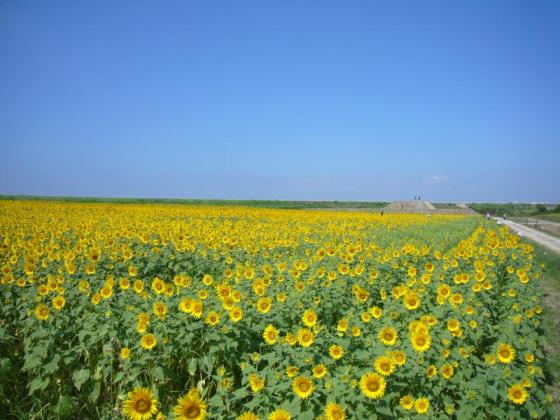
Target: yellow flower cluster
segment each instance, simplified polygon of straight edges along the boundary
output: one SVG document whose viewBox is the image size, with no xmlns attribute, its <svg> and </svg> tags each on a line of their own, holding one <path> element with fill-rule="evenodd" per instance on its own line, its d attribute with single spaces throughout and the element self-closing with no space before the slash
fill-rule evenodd
<svg viewBox="0 0 560 420">
<path fill-rule="evenodd" d="M 328 418 L 408 417 L 413 413 L 435 417 L 477 418 L 544 417 L 548 412 L 544 386 L 539 280 L 541 269 L 534 264 L 532 247 L 478 216 L 411 215 L 167 205 L 78 204 L 51 202 L 4 201 L 0 203 L 0 337 L 11 337 L 0 352 L 0 371 L 3 375 L 9 365 L 25 373 L 9 383 L 19 383 L 14 401 L 27 401 L 25 407 L 14 407 L 12 414 L 24 412 L 41 416 L 48 405 L 56 416 L 114 417 L 115 410 L 133 420 L 222 418 L 259 419 Z"/>
</svg>

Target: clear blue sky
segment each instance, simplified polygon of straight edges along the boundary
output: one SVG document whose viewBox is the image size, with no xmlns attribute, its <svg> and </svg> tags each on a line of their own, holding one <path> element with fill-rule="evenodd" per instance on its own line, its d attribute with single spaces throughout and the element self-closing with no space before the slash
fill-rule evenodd
<svg viewBox="0 0 560 420">
<path fill-rule="evenodd" d="M 3 0 L 0 9 L 0 193 L 16 194 L 217 198 L 389 200 L 418 196 L 435 201 L 560 201 L 560 1 L 264 1 L 30 1 Z"/>
</svg>

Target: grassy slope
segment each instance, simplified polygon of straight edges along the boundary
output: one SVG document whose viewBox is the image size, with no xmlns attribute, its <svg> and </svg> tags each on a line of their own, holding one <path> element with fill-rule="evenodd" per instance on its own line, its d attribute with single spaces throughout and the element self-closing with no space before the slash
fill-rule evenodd
<svg viewBox="0 0 560 420">
<path fill-rule="evenodd" d="M 549 215 L 553 215 L 555 213 L 543 212 L 538 212 L 537 205 L 529 203 L 470 203 L 469 207 L 479 213 L 484 214 L 488 213 L 500 216 L 505 215 L 509 217 L 522 217 L 529 216 L 539 218 L 545 218 Z M 556 216 L 560 219 L 560 215 Z"/>
<path fill-rule="evenodd" d="M 539 216 L 534 216 L 535 218 L 552 221 L 556 222 L 560 222 L 560 213 L 546 213 L 548 214 L 537 215 Z"/>
<path fill-rule="evenodd" d="M 387 203 L 383 202 L 359 202 L 337 201 L 305 201 L 259 200 L 231 200 L 209 199 L 176 199 L 154 198 L 123 198 L 101 197 L 78 197 L 56 196 L 38 196 L 16 195 L 0 195 L 0 200 L 39 200 L 69 202 L 85 202 L 140 204 L 175 204 L 198 205 L 234 206 L 257 207 L 271 208 L 294 209 L 331 209 L 335 208 L 354 209 L 365 209 L 380 208 L 384 207 Z"/>
<path fill-rule="evenodd" d="M 554 402 L 557 418 L 560 418 L 560 318 L 558 315 L 560 312 L 560 255 L 554 253 L 534 243 L 536 260 L 540 264 L 544 264 L 545 268 L 544 276 L 542 281 L 544 300 L 543 310 L 544 318 L 544 327 L 546 338 L 548 343 L 546 347 L 546 360 L 545 372 L 548 378 L 549 386 L 549 391 L 554 397 Z"/>
<path fill-rule="evenodd" d="M 454 203 L 432 203 L 433 206 L 437 209 L 458 209 L 457 205 Z"/>
</svg>

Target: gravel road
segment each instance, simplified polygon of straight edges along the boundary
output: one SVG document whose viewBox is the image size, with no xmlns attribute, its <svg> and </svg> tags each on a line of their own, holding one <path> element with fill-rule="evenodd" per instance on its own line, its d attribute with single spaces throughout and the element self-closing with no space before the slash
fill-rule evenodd
<svg viewBox="0 0 560 420">
<path fill-rule="evenodd" d="M 505 220 L 498 218 L 494 218 L 498 223 L 507 225 L 510 229 L 524 237 L 528 238 L 553 251 L 560 254 L 560 239 L 554 237 L 543 232 L 539 231 L 518 223 L 514 222 L 510 220 Z"/>
</svg>

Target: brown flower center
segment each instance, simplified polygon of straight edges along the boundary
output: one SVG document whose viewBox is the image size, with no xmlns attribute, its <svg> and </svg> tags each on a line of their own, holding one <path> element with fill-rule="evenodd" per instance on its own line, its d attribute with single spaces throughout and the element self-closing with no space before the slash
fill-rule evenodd
<svg viewBox="0 0 560 420">
<path fill-rule="evenodd" d="M 135 408 L 137 412 L 144 413 L 148 412 L 150 410 L 151 406 L 151 401 L 142 398 L 137 401 L 136 406 Z"/>
<path fill-rule="evenodd" d="M 190 418 L 197 418 L 200 414 L 200 408 L 196 405 L 191 405 L 185 409 L 184 412 L 185 417 Z"/>
<path fill-rule="evenodd" d="M 380 386 L 377 380 L 369 380 L 367 384 L 367 389 L 370 391 L 374 392 L 378 391 Z"/>
</svg>

